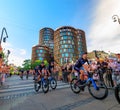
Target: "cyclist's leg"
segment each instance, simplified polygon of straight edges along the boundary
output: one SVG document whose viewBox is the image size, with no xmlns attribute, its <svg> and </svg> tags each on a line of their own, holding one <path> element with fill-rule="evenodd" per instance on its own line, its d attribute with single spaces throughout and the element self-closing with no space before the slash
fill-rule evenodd
<svg viewBox="0 0 120 110">
<path fill-rule="evenodd" d="M 84 70 L 81 69 L 80 72 L 80 79 L 83 80 L 84 80 Z"/>
<path fill-rule="evenodd" d="M 85 71 L 83 67 L 81 67 L 80 70 L 80 80 L 83 81 L 87 79 L 87 77 L 85 73 Z M 84 91 L 85 86 L 83 86 L 82 85 L 81 90 Z"/>
</svg>

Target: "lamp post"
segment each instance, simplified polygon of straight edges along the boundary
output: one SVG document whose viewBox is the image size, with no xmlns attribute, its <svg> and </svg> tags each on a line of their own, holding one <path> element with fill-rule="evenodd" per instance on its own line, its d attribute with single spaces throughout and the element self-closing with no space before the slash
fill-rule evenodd
<svg viewBox="0 0 120 110">
<path fill-rule="evenodd" d="M 3 42 L 6 42 L 6 38 L 8 38 L 8 35 L 5 27 L 3 27 L 0 40 L 0 65 L 2 65 L 3 61 L 2 55 L 3 53 L 2 46 L 1 45 L 3 39 Z M 3 38 L 3 34 L 5 31 L 6 36 L 4 37 Z"/>
<path fill-rule="evenodd" d="M 114 15 L 112 16 L 113 22 L 118 22 L 120 25 L 120 19 L 118 15 Z"/>
<path fill-rule="evenodd" d="M 3 39 L 3 42 L 6 42 L 6 38 L 8 38 L 8 35 L 5 27 L 3 27 L 1 35 L 0 44 L 1 46 L 2 41 L 2 37 Z M 7 36 L 3 38 L 3 35 L 4 31 L 6 35 Z"/>
</svg>

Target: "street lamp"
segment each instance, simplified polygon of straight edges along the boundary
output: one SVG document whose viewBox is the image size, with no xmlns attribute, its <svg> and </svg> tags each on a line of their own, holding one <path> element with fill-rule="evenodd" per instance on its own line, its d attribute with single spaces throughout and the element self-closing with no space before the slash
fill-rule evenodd
<svg viewBox="0 0 120 110">
<path fill-rule="evenodd" d="M 118 22 L 120 25 L 120 19 L 118 15 L 114 15 L 112 16 L 113 22 Z"/>
<path fill-rule="evenodd" d="M 3 27 L 0 40 L 0 46 L 2 42 L 2 37 L 3 39 L 3 42 L 6 42 L 6 38 L 8 38 L 8 35 L 5 27 Z M 3 35 L 4 31 L 6 35 L 7 36 L 3 38 Z"/>
<path fill-rule="evenodd" d="M 1 44 L 2 42 L 2 37 L 3 39 L 3 42 L 6 42 L 6 38 L 8 38 L 8 35 L 5 27 L 3 27 L 0 40 L 0 65 L 2 65 L 3 61 L 3 57 L 2 59 L 3 55 L 3 52 Z M 3 38 L 3 33 L 5 32 L 6 35 L 7 36 Z"/>
</svg>

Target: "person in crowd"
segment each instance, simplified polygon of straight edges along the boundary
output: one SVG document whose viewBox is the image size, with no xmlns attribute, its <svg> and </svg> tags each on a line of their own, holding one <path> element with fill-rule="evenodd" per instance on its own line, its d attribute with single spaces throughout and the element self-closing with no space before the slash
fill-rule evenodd
<svg viewBox="0 0 120 110">
<path fill-rule="evenodd" d="M 99 74 L 97 74 L 97 72 L 98 66 L 96 61 L 91 61 L 90 67 L 91 65 L 91 70 L 93 73 L 93 79 L 98 80 L 99 78 Z"/>
<path fill-rule="evenodd" d="M 59 76 L 60 69 L 59 65 L 55 62 L 54 63 L 54 69 L 55 79 L 58 80 L 58 76 Z"/>
<path fill-rule="evenodd" d="M 116 73 L 117 66 L 117 62 L 113 59 L 109 59 L 108 67 L 112 69 L 112 79 L 115 87 L 117 85 L 117 81 L 116 83 L 117 80 Z"/>
<path fill-rule="evenodd" d="M 29 73 L 31 71 L 27 70 L 26 70 L 26 78 L 28 81 Z"/>
<path fill-rule="evenodd" d="M 73 69 L 73 64 L 72 63 L 68 63 L 67 68 L 68 75 L 67 76 L 68 81 L 69 83 L 72 79 L 72 75 L 75 73 L 73 71 L 74 67 Z"/>
<path fill-rule="evenodd" d="M 22 68 L 20 71 L 20 77 L 23 81 L 24 71 Z"/>
<path fill-rule="evenodd" d="M 4 63 L 1 67 L 1 79 L 0 77 L 1 81 L 1 86 L 3 86 L 4 81 L 5 83 L 5 79 L 6 73 L 5 75 L 6 71 L 5 65 L 6 66 Z"/>
<path fill-rule="evenodd" d="M 67 81 L 67 64 L 65 64 L 62 66 L 62 70 L 63 82 L 67 83 L 68 79 Z"/>
</svg>

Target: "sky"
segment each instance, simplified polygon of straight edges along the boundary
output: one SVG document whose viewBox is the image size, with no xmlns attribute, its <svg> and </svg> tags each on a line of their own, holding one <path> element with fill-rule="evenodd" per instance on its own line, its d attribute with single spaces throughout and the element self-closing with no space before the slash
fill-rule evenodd
<svg viewBox="0 0 120 110">
<path fill-rule="evenodd" d="M 24 60 L 27 59 L 31 59 L 32 48 L 33 46 L 38 44 L 39 36 L 39 30 L 45 27 L 49 27 L 55 30 L 60 27 L 63 26 L 71 26 L 75 28 L 78 28 L 85 31 L 86 36 L 87 48 L 88 52 L 90 52 L 94 50 L 102 50 L 108 52 L 120 53 L 120 24 L 117 22 L 113 22 L 112 16 L 117 14 L 120 18 L 120 0 L 0 0 L 0 31 L 1 33 L 4 26 L 7 29 L 8 37 L 6 40 L 6 44 L 2 42 L 2 46 L 5 53 L 7 53 L 7 50 L 10 50 L 9 61 L 9 63 L 13 63 L 18 66 L 21 66 Z M 5 35 L 4 33 L 3 38 Z"/>
</svg>

